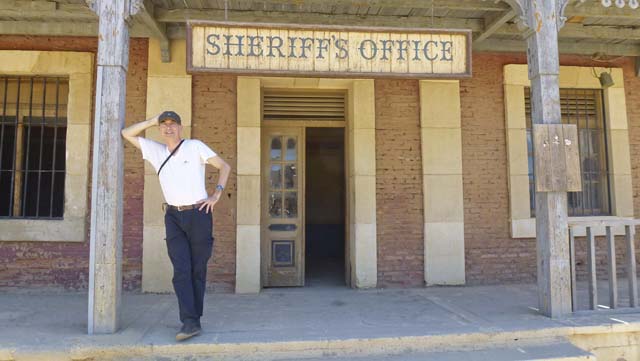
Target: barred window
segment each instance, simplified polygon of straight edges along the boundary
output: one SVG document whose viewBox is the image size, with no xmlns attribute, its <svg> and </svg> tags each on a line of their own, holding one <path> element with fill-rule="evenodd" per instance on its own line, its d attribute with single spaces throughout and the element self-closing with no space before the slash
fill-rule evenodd
<svg viewBox="0 0 640 361">
<path fill-rule="evenodd" d="M 0 98 L 2 102 L 0 117 L 0 218 L 11 218 L 59 219 L 63 218 L 64 202 L 65 165 L 67 116 L 68 78 L 48 77 L 0 76 Z"/>
<path fill-rule="evenodd" d="M 598 89 L 560 89 L 562 124 L 577 124 L 579 149 L 581 166 L 582 192 L 568 192 L 568 216 L 599 216 L 611 214 L 607 149 L 605 133 L 606 128 L 603 107 L 603 91 Z M 529 188 L 531 211 L 531 216 L 535 218 L 535 181 L 533 151 L 530 88 L 525 88 L 525 97 L 529 180 Z"/>
</svg>

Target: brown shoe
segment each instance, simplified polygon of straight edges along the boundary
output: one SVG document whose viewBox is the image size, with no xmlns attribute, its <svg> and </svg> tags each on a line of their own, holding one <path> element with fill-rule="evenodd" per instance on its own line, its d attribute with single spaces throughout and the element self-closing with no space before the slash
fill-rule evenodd
<svg viewBox="0 0 640 361">
<path fill-rule="evenodd" d="M 195 336 L 199 335 L 201 332 L 201 327 L 195 324 L 184 324 L 176 335 L 176 341 L 183 341 Z"/>
</svg>

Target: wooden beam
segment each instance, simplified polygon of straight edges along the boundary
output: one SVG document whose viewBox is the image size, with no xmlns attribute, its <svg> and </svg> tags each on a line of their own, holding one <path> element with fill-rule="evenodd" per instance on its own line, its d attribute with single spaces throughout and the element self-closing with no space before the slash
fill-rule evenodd
<svg viewBox="0 0 640 361">
<path fill-rule="evenodd" d="M 120 133 L 124 124 L 126 83 L 129 55 L 129 18 L 141 9 L 141 0 L 88 0 L 88 3 L 99 16 L 99 37 L 97 60 L 95 116 L 93 138 L 93 162 L 91 208 L 88 324 L 88 334 L 105 333 L 114 333 L 119 329 L 120 314 L 122 253 L 123 187 L 123 141 Z"/>
<path fill-rule="evenodd" d="M 367 16 L 331 14 L 283 12 L 247 11 L 228 11 L 228 20 L 238 22 L 300 23 L 302 18 L 306 24 L 343 25 L 347 26 L 357 24 L 365 26 L 385 26 L 403 28 L 416 27 L 425 28 L 429 27 L 467 29 L 477 32 L 484 30 L 484 22 L 480 19 L 448 18 L 435 18 L 432 26 L 431 16 L 383 16 L 375 15 Z M 157 22 L 183 23 L 188 20 L 201 21 L 224 21 L 224 10 L 206 10 L 184 9 L 169 10 L 157 8 L 156 13 Z"/>
<path fill-rule="evenodd" d="M 640 77 L 640 56 L 637 56 L 635 59 L 635 73 L 637 77 Z"/>
<path fill-rule="evenodd" d="M 640 9 L 632 9 L 627 6 L 623 8 L 617 8 L 615 5 L 608 8 L 602 7 L 599 1 L 595 2 L 592 4 L 580 6 L 569 6 L 566 8 L 565 15 L 568 18 L 574 16 L 579 16 L 589 18 L 605 18 L 609 20 L 638 20 L 640 17 Z"/>
<path fill-rule="evenodd" d="M 26 35 L 49 36 L 77 36 L 96 37 L 98 34 L 98 22 L 38 22 L 37 21 L 0 21 L 0 34 L 5 35 Z M 138 24 L 134 24 L 131 29 L 130 33 L 132 37 L 148 37 L 149 31 L 143 26 Z"/>
<path fill-rule="evenodd" d="M 511 20 L 516 16 L 516 11 L 512 9 L 496 17 L 486 25 L 484 31 L 474 38 L 474 45 L 481 42 L 486 39 L 492 35 L 506 23 Z"/>
<path fill-rule="evenodd" d="M 575 54 L 592 55 L 598 52 L 602 52 L 608 55 L 615 56 L 640 56 L 640 46 L 636 45 L 625 45 L 579 42 L 573 42 L 567 41 L 558 43 L 558 49 L 561 54 Z M 527 46 L 524 41 L 514 40 L 488 39 L 474 47 L 474 51 L 489 52 L 489 51 L 500 52 L 516 52 L 521 53 L 527 51 Z"/>
<path fill-rule="evenodd" d="M 582 39 L 605 40 L 640 40 L 640 29 L 636 27 L 619 27 L 615 28 L 608 26 L 586 26 L 581 24 L 567 23 L 562 29 L 559 34 L 560 38 Z M 506 24 L 494 32 L 494 35 L 511 36 L 522 34 L 521 32 L 516 24 Z"/>
<path fill-rule="evenodd" d="M 304 6 L 318 8 L 318 7 L 327 8 L 351 6 L 356 7 L 381 7 L 394 9 L 399 8 L 431 9 L 432 4 L 432 0 L 272 0 L 268 1 L 260 0 L 245 0 L 242 4 L 248 4 L 247 8 L 253 8 L 260 7 L 266 3 L 276 5 L 283 6 L 290 5 L 298 7 Z M 501 12 L 509 10 L 509 6 L 503 2 L 497 1 L 469 0 L 433 0 L 433 7 L 437 10 L 468 11 L 490 11 Z"/>
<path fill-rule="evenodd" d="M 61 20 L 96 21 L 97 17 L 86 5 L 76 4 L 64 4 L 51 1 L 5 1 L 0 4 L 0 17 L 20 20 L 23 19 L 45 19 L 50 20 L 54 19 Z"/>
<path fill-rule="evenodd" d="M 564 317 L 572 312 L 570 253 L 568 241 L 567 192 L 566 191 L 535 192 L 537 257 L 537 276 L 539 307 L 541 313 L 549 317 Z M 531 84 L 532 123 L 537 124 L 561 124 L 561 115 L 559 97 L 559 82 L 558 19 L 562 17 L 561 8 L 569 0 L 548 0 L 538 3 L 536 7 L 522 7 L 525 11 L 525 25 L 534 30 L 527 40 L 527 50 L 528 72 Z M 549 170 L 550 174 L 536 174 L 540 177 L 567 177 L 560 169 Z M 535 158 L 536 169 L 540 169 L 541 158 Z M 521 5 L 527 0 L 517 0 Z"/>
<path fill-rule="evenodd" d="M 161 58 L 163 62 L 170 62 L 170 47 L 169 40 L 166 34 L 166 24 L 157 22 L 154 16 L 154 10 L 155 8 L 153 4 L 150 0 L 144 0 L 144 4 L 137 16 L 150 32 L 150 35 L 156 38 L 160 41 Z"/>
</svg>

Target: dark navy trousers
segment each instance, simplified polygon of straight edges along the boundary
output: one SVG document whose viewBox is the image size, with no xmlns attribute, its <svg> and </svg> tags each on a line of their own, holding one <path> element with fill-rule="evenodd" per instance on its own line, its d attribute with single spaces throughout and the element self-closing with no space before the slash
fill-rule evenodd
<svg viewBox="0 0 640 361">
<path fill-rule="evenodd" d="M 165 215 L 166 241 L 169 256 L 172 263 L 174 272 L 172 281 L 175 292 L 178 299 L 180 320 L 184 323 L 198 323 L 203 313 L 203 303 L 206 286 L 207 263 L 213 252 L 212 219 L 212 214 L 196 209 L 179 211 L 174 209 L 168 208 Z"/>
</svg>

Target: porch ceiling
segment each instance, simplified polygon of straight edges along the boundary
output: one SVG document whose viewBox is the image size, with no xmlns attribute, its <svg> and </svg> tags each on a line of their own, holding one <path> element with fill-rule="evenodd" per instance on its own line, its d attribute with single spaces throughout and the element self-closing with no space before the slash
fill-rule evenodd
<svg viewBox="0 0 640 361">
<path fill-rule="evenodd" d="M 293 23 L 343 25 L 403 27 L 455 28 L 472 29 L 474 39 L 474 49 L 478 51 L 525 51 L 526 44 L 519 29 L 514 22 L 515 13 L 505 1 L 497 0 L 250 0 L 144 0 L 144 11 L 133 19 L 132 37 L 156 37 L 162 40 L 185 37 L 185 24 L 187 20 L 225 20 L 225 1 L 227 6 L 226 14 L 228 21 Z M 577 0 L 571 0 L 566 11 L 568 22 L 560 33 L 560 52 L 567 53 L 640 56 L 640 9 L 602 7 L 599 0 L 588 0 L 583 3 Z M 0 34 L 97 36 L 97 17 L 87 6 L 84 0 L 27 1 L 21 0 L 11 0 L 0 3 Z"/>
</svg>

